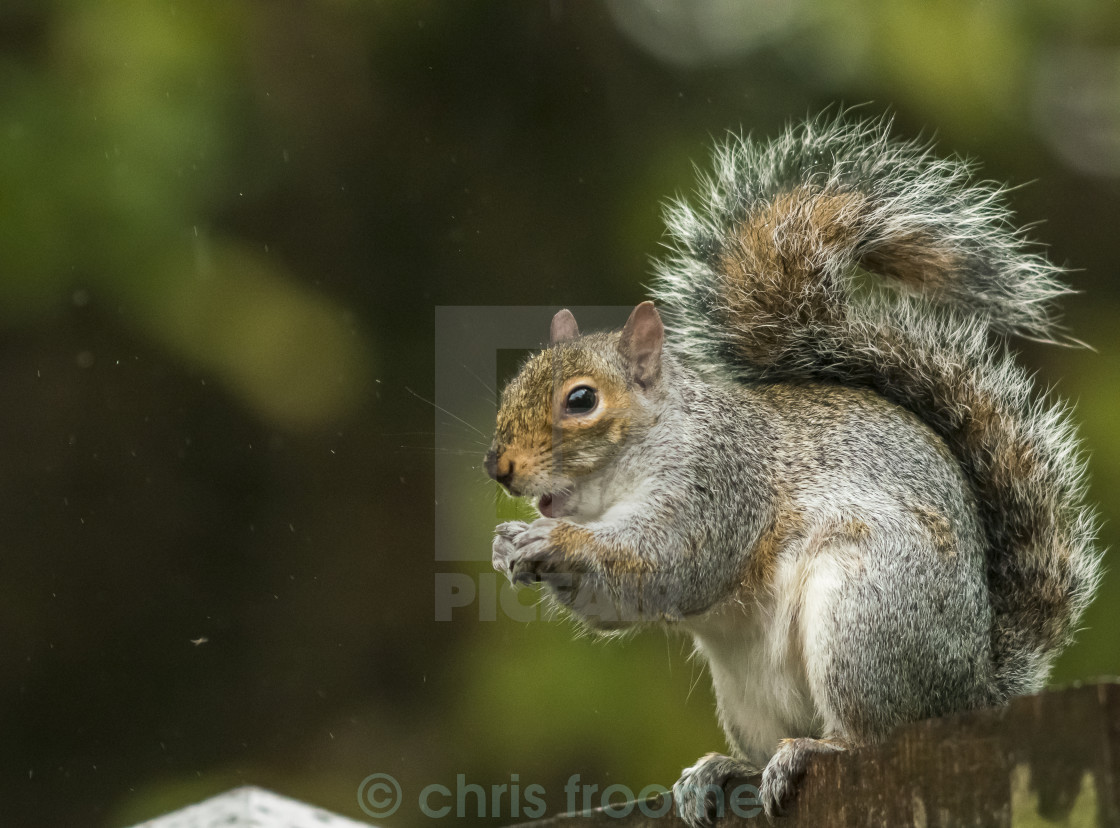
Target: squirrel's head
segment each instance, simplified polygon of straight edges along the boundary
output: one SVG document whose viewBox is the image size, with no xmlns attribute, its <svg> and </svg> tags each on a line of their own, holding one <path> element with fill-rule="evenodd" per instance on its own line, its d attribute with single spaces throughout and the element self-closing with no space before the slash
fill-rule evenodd
<svg viewBox="0 0 1120 828">
<path fill-rule="evenodd" d="M 628 439 L 647 429 L 654 417 L 649 403 L 660 381 L 664 326 L 652 302 L 638 304 L 621 332 L 581 336 L 574 316 L 567 310 L 558 311 L 551 323 L 550 346 L 529 359 L 503 391 L 494 439 L 485 460 L 486 472 L 515 496 L 537 496 L 539 510 L 548 517 L 564 517 L 572 493 L 583 479 L 603 469 L 619 454 Z"/>
</svg>

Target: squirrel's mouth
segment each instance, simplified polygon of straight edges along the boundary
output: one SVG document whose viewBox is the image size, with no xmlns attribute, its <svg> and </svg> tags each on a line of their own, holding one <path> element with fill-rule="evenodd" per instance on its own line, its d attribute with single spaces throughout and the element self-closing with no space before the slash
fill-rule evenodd
<svg viewBox="0 0 1120 828">
<path fill-rule="evenodd" d="M 549 493 L 541 496 L 538 502 L 537 506 L 542 515 L 552 518 L 562 517 L 570 495 L 566 493 Z"/>
</svg>

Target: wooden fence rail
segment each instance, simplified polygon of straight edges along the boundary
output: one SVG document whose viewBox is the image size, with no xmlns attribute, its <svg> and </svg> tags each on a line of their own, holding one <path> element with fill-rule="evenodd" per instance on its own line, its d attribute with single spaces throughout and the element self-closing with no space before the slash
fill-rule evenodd
<svg viewBox="0 0 1120 828">
<path fill-rule="evenodd" d="M 1120 828 L 1120 682 L 1113 680 L 1016 699 L 1007 706 L 915 723 L 900 729 L 882 745 L 814 758 L 789 816 L 771 823 L 761 814 L 748 818 L 731 815 L 719 824 L 730 828 L 777 826 L 825 828 L 981 826 L 985 828 Z M 245 825 L 261 828 L 315 828 L 368 826 L 256 788 L 243 788 L 142 824 L 135 828 L 213 828 Z M 604 811 L 563 815 L 521 824 L 525 828 L 679 828 L 684 825 L 672 812 L 671 803 L 653 800 Z M 428 821 L 404 809 L 382 824 L 408 826 Z M 758 777 L 730 781 L 728 791 L 742 784 L 758 785 Z M 749 800 L 740 812 L 752 812 Z M 656 819 L 648 814 L 668 811 Z"/>
<path fill-rule="evenodd" d="M 1120 683 L 1108 681 L 1015 699 L 1007 706 L 914 723 L 898 730 L 888 741 L 875 747 L 817 757 L 811 764 L 789 816 L 775 821 L 773 825 L 821 828 L 862 828 L 869 826 L 1036 828 L 1051 826 L 1120 828 Z M 523 824 L 535 828 L 673 828 L 684 824 L 671 814 L 655 820 L 642 813 L 658 811 L 655 802 L 650 808 L 633 808 L 625 818 L 599 811 L 583 815 L 565 815 Z M 731 815 L 719 824 L 726 826 L 767 826 L 767 817 L 741 818 Z M 758 777 L 730 781 L 726 790 L 746 782 L 758 786 Z"/>
</svg>

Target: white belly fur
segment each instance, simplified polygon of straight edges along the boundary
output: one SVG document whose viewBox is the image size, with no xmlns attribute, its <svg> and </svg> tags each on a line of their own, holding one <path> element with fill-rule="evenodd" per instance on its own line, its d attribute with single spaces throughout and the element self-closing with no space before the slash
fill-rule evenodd
<svg viewBox="0 0 1120 828">
<path fill-rule="evenodd" d="M 685 624 L 695 641 L 697 651 L 707 660 L 712 676 L 721 723 L 734 752 L 761 768 L 775 751 L 781 739 L 802 736 L 821 737 L 837 725 L 813 697 L 812 687 L 823 688 L 825 676 L 813 674 L 813 660 L 806 661 L 806 652 L 827 637 L 828 599 L 845 573 L 841 557 L 825 553 L 812 556 L 790 555 L 779 565 L 770 589 L 751 600 L 737 599 Z"/>
</svg>

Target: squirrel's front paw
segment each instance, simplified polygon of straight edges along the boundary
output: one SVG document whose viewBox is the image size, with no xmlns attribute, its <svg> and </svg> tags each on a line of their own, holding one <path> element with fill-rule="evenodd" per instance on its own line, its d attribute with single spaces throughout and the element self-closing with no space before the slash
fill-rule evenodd
<svg viewBox="0 0 1120 828">
<path fill-rule="evenodd" d="M 547 576 L 555 573 L 560 551 L 551 540 L 552 533 L 559 521 L 555 519 L 544 517 L 535 521 L 513 539 L 514 552 L 510 559 L 509 575 L 514 584 L 523 585 L 547 580 Z"/>
<path fill-rule="evenodd" d="M 529 524 L 523 521 L 509 521 L 498 525 L 495 529 L 495 536 L 492 546 L 492 565 L 496 570 L 509 576 L 511 560 L 516 551 L 514 540 L 528 528 Z"/>
<path fill-rule="evenodd" d="M 571 561 L 566 560 L 563 551 L 551 539 L 553 531 L 560 521 L 552 518 L 541 518 L 530 524 L 512 522 L 500 525 L 497 529 L 493 546 L 492 561 L 495 568 L 506 573 L 511 582 L 520 585 L 542 582 L 548 585 L 563 602 L 571 596 L 576 573 Z"/>
</svg>

